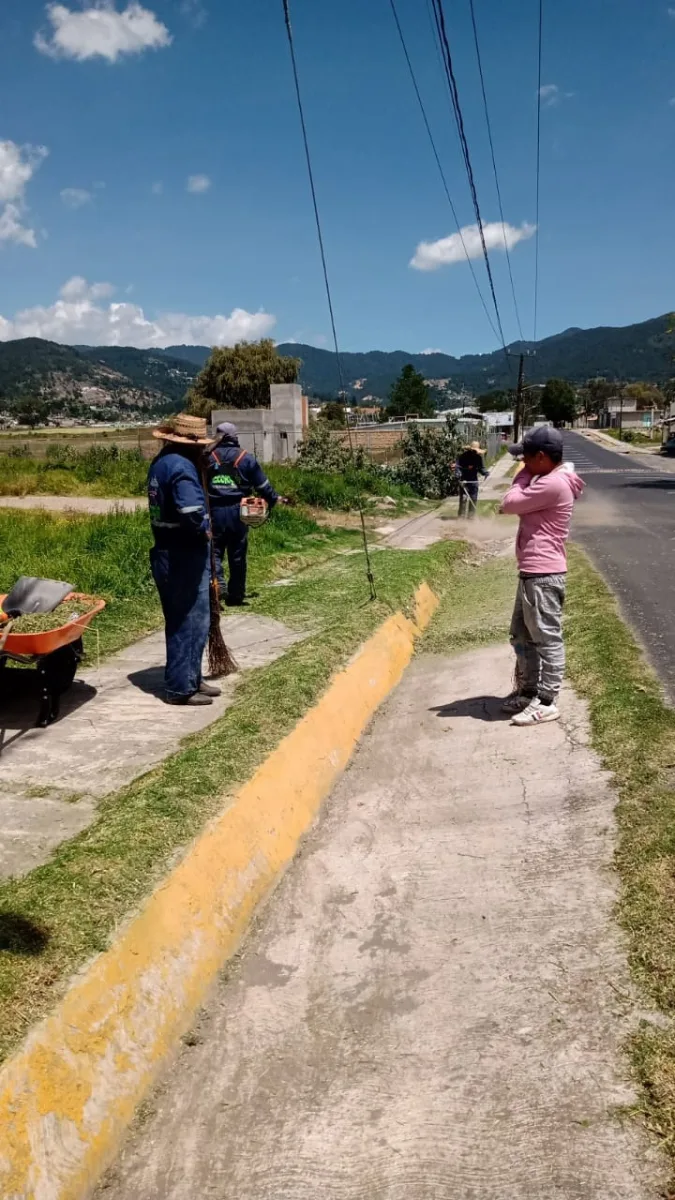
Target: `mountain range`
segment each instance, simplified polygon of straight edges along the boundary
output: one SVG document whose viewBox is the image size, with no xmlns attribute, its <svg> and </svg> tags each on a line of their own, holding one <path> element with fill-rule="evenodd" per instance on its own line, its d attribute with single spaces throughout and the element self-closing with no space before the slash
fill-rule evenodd
<svg viewBox="0 0 675 1200">
<path fill-rule="evenodd" d="M 602 376 L 612 380 L 663 381 L 674 373 L 675 335 L 667 333 L 671 317 L 665 315 L 645 322 L 624 327 L 572 328 L 536 343 L 514 343 L 508 347 L 509 359 L 501 349 L 487 354 L 455 357 L 441 353 L 409 353 L 405 351 L 353 353 L 341 352 L 343 375 L 348 389 L 355 398 L 371 395 L 384 400 L 403 367 L 410 362 L 428 380 L 446 380 L 448 391 L 469 391 L 476 395 L 491 389 L 514 386 L 520 352 L 527 354 L 525 368 L 528 383 L 542 383 L 552 377 L 561 377 L 580 384 L 593 377 Z M 335 356 L 332 351 L 297 343 L 278 345 L 278 352 L 302 358 L 300 379 L 306 390 L 317 395 L 334 395 L 340 389 Z M 207 347 L 177 345 L 167 349 L 164 353 L 201 367 L 210 353 Z"/>
<path fill-rule="evenodd" d="M 578 384 L 598 375 L 613 380 L 660 382 L 675 374 L 675 335 L 668 332 L 672 318 L 664 316 L 626 327 L 573 328 L 536 343 L 515 343 L 508 348 L 487 354 L 456 357 L 440 353 L 383 352 L 341 353 L 343 372 L 348 392 L 357 400 L 372 397 L 385 399 L 404 365 L 410 363 L 444 392 L 468 392 L 476 395 L 489 390 L 514 386 L 520 352 L 527 354 L 525 369 L 528 383 L 544 382 L 551 377 L 562 377 Z M 172 346 L 165 349 L 141 350 L 130 347 L 67 346 L 34 337 L 0 343 L 0 410 L 20 407 L 27 401 L 41 401 L 79 411 L 133 409 L 149 416 L 180 408 L 186 392 L 211 352 L 206 346 Z M 300 380 L 308 393 L 320 396 L 335 395 L 340 388 L 334 352 L 307 345 L 289 343 L 278 345 L 279 352 L 302 359 Z"/>
<path fill-rule="evenodd" d="M 0 343 L 0 409 L 20 408 L 30 402 L 45 403 L 72 411 L 94 409 L 114 410 L 127 407 L 152 416 L 180 407 L 186 391 L 198 372 L 198 367 L 182 358 L 174 359 L 165 352 L 112 347 L 67 346 L 37 338 L 29 338 Z"/>
</svg>

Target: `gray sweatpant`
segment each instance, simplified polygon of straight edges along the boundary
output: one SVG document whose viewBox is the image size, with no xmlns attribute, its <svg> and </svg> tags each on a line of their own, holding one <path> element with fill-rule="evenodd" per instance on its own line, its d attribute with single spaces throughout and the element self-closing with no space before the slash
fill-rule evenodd
<svg viewBox="0 0 675 1200">
<path fill-rule="evenodd" d="M 537 696 L 547 704 L 556 699 L 562 686 L 565 664 L 565 654 L 562 630 L 562 615 L 565 596 L 566 574 L 557 575 L 520 576 L 510 631 L 511 643 L 516 654 L 518 691 L 527 696 Z"/>
</svg>

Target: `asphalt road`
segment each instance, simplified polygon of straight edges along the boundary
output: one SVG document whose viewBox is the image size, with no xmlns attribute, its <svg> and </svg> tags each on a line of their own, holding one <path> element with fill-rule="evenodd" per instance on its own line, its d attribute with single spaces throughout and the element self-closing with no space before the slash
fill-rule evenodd
<svg viewBox="0 0 675 1200">
<path fill-rule="evenodd" d="M 573 462 L 586 485 L 585 495 L 576 508 L 572 535 L 588 552 L 618 597 L 623 614 L 637 633 L 662 681 L 671 701 L 675 702 L 675 490 L 675 475 L 672 462 L 655 460 L 639 454 L 619 455 L 576 433 L 565 432 L 565 457 Z"/>
</svg>

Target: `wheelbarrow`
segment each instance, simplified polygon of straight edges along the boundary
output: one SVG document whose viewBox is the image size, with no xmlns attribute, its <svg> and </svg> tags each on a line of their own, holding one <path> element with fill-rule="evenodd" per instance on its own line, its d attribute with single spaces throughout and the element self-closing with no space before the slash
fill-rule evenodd
<svg viewBox="0 0 675 1200">
<path fill-rule="evenodd" d="M 95 616 L 105 608 L 105 601 L 73 591 L 70 584 L 59 584 L 54 581 L 21 579 L 9 595 L 0 595 L 0 689 L 4 691 L 10 674 L 5 668 L 9 660 L 25 665 L 36 665 L 40 681 L 40 707 L 37 722 L 37 727 L 44 728 L 58 719 L 61 695 L 73 684 L 77 668 L 84 654 L 82 635 Z M 81 602 L 84 612 L 58 628 L 42 632 L 21 633 L 12 631 L 14 620 L 25 613 L 53 611 L 64 600 Z"/>
</svg>

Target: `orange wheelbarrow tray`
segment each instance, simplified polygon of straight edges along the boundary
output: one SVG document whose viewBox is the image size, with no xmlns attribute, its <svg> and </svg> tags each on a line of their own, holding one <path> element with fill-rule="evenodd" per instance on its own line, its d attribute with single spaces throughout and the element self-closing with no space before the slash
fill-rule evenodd
<svg viewBox="0 0 675 1200">
<path fill-rule="evenodd" d="M 63 602 L 81 601 L 83 605 L 90 606 L 79 617 L 72 619 L 59 628 L 42 632 L 28 633 L 9 633 L 2 652 L 12 656 L 33 658 L 45 656 L 80 639 L 83 632 L 94 618 L 106 607 L 105 601 L 85 594 L 71 592 Z M 0 631 L 6 617 L 4 613 L 0 613 Z M 5 599 L 5 595 L 0 595 L 0 603 Z"/>
</svg>

